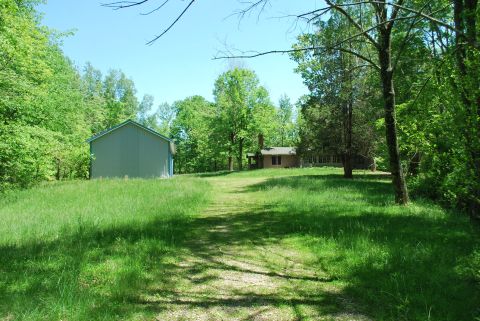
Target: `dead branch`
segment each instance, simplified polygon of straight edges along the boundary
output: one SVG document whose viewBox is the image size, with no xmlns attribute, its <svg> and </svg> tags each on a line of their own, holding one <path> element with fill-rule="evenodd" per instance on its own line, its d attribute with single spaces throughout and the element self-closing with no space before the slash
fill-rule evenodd
<svg viewBox="0 0 480 321">
<path fill-rule="evenodd" d="M 149 12 L 141 13 L 141 15 L 149 15 L 159 10 L 165 6 L 169 1 L 170 0 L 165 0 L 161 5 L 150 11 Z"/>
<path fill-rule="evenodd" d="M 196 0 L 191 0 L 187 6 L 185 8 L 170 25 L 169 27 L 164 30 L 161 34 L 155 37 L 147 43 L 147 45 L 151 45 L 152 44 L 157 40 L 167 33 L 181 18 L 188 10 L 195 1 Z"/>
<path fill-rule="evenodd" d="M 135 6 L 139 6 L 151 0 L 143 0 L 141 1 L 120 1 L 108 3 L 105 3 L 101 4 L 101 6 L 111 8 L 115 10 L 116 10 L 133 7 Z"/>
</svg>

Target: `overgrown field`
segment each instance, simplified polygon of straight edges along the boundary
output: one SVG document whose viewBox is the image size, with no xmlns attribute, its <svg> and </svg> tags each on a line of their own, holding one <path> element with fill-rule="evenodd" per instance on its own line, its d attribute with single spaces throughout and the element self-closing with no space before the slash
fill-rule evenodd
<svg viewBox="0 0 480 321">
<path fill-rule="evenodd" d="M 171 180 L 112 180 L 78 181 L 46 185 L 9 195 L 2 202 L 0 209 L 0 319 L 33 320 L 116 320 L 121 318 L 123 302 L 135 294 L 150 279 L 155 278 L 154 273 L 161 271 L 161 266 L 176 256 L 177 244 L 188 232 L 185 227 L 192 218 L 209 201 L 209 183 L 196 179 L 186 179 L 178 178 Z"/>
<path fill-rule="evenodd" d="M 464 214 L 447 211 L 429 201 L 415 200 L 408 207 L 395 206 L 389 176 L 358 172 L 353 182 L 343 179 L 339 170 L 329 170 L 305 169 L 300 177 L 297 170 L 290 170 L 290 177 L 272 177 L 261 183 L 248 187 L 259 199 L 268 200 L 269 210 L 265 213 L 259 212 L 254 221 L 268 221 L 263 233 L 271 240 L 281 239 L 315 255 L 318 266 L 337 282 L 345 294 L 359 302 L 360 310 L 376 320 L 480 320 L 480 236 L 478 227 L 474 226 Z"/>
<path fill-rule="evenodd" d="M 416 200 L 406 207 L 395 206 L 390 181 L 386 175 L 358 171 L 354 180 L 344 180 L 339 169 L 313 169 L 262 170 L 236 173 L 225 172 L 179 177 L 169 180 L 105 180 L 51 184 L 16 193 L 3 200 L 0 209 L 0 320 L 147 320 L 256 320 L 477 320 L 480 316 L 480 258 L 479 229 L 462 214 L 447 211 L 428 201 Z"/>
</svg>

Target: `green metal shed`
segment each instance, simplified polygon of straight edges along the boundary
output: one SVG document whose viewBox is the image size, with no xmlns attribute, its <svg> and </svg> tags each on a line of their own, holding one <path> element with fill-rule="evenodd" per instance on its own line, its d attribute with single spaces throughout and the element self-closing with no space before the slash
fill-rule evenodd
<svg viewBox="0 0 480 321">
<path fill-rule="evenodd" d="M 90 178 L 113 177 L 139 177 L 144 178 L 167 177 L 173 176 L 173 155 L 175 151 L 175 147 L 172 140 L 132 120 L 128 120 L 120 124 L 104 131 L 86 140 L 90 145 L 90 153 L 91 157 L 90 166 Z"/>
</svg>

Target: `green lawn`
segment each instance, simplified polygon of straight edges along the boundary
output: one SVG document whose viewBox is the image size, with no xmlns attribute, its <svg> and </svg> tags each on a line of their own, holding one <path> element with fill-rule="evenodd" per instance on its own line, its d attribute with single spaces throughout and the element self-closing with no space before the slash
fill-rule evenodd
<svg viewBox="0 0 480 321">
<path fill-rule="evenodd" d="M 178 244 L 188 232 L 188 225 L 196 214 L 204 207 L 210 196 L 210 186 L 206 181 L 179 178 L 172 180 L 112 180 L 78 181 L 46 185 L 9 196 L 3 202 L 0 209 L 0 318 L 20 320 L 116 320 L 132 311 L 124 311 L 125 302 L 136 295 L 139 290 L 162 270 L 162 265 L 177 257 Z"/>
<path fill-rule="evenodd" d="M 294 169 L 188 175 L 168 180 L 105 180 L 51 184 L 9 195 L 0 205 L 0 320 L 197 320 L 475 320 L 480 318 L 480 257 L 479 230 L 462 215 L 445 211 L 431 202 L 418 200 L 407 207 L 395 206 L 388 176 L 360 171 L 353 181 L 344 180 L 339 169 Z"/>
</svg>

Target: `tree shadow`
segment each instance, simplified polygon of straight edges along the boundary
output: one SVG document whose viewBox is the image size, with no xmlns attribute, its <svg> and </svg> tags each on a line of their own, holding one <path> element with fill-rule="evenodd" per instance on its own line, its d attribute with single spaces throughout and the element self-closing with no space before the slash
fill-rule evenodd
<svg viewBox="0 0 480 321">
<path fill-rule="evenodd" d="M 373 205 L 380 205 L 394 202 L 393 189 L 390 182 L 390 175 L 382 174 L 376 174 L 356 175 L 354 179 L 346 179 L 339 175 L 330 174 L 328 175 L 311 175 L 271 178 L 262 183 L 249 186 L 244 192 L 254 192 L 271 190 L 274 188 L 288 188 L 292 190 L 301 191 L 308 193 L 321 193 L 326 191 L 335 192 L 341 195 L 347 196 L 350 194 L 361 195 L 363 201 Z"/>
<path fill-rule="evenodd" d="M 273 309 L 281 309 L 285 306 L 293 307 L 294 319 L 312 319 L 359 312 L 376 320 L 471 320 L 478 316 L 479 289 L 467 265 L 478 241 L 478 231 L 465 220 L 453 215 L 432 215 L 427 207 L 390 209 L 391 190 L 385 177 L 368 175 L 352 180 L 345 180 L 335 175 L 318 176 L 314 175 L 268 179 L 264 182 L 244 188 L 243 193 L 264 193 L 265 203 L 237 212 L 195 217 L 172 217 L 151 221 L 139 226 L 122 226 L 101 230 L 86 226 L 69 236 L 49 242 L 33 242 L 19 246 L 0 246 L 0 315 L 19 317 L 29 315 L 31 319 L 106 320 L 132 318 L 140 315 L 147 319 L 173 310 L 183 314 L 171 315 L 171 319 L 184 317 L 186 313 L 214 313 L 204 318 L 219 319 L 218 310 L 235 313 L 236 309 L 249 310 L 244 320 L 270 317 Z M 286 188 L 311 197 L 322 192 L 322 188 L 339 193 L 358 193 L 370 207 L 366 209 L 355 205 L 335 206 L 336 200 L 324 207 L 306 205 L 299 208 L 293 199 L 268 199 L 270 189 Z M 317 258 L 299 266 L 289 254 L 272 250 L 284 240 L 293 240 Z M 259 255 L 246 252 L 223 251 L 224 248 L 240 249 L 250 247 L 266 249 Z M 256 291 L 258 280 L 279 286 L 267 292 Z M 278 262 L 286 262 L 294 268 L 286 269 Z M 350 305 L 347 298 L 353 298 L 358 305 Z M 329 284 L 340 289 L 328 292 Z"/>
<path fill-rule="evenodd" d="M 178 255 L 178 241 L 184 239 L 188 231 L 185 227 L 192 221 L 188 216 L 154 220 L 135 226 L 126 225 L 100 230 L 92 226 L 80 226 L 76 232 L 53 241 L 34 241 L 18 246 L 0 246 L 0 317 L 39 320 L 67 319 L 72 320 L 93 320 L 116 319 L 119 314 L 129 315 L 134 311 L 124 303 L 130 298 L 137 296 L 139 292 L 149 281 L 148 272 L 169 266 L 167 260 Z"/>
<path fill-rule="evenodd" d="M 340 200 L 325 201 L 324 206 L 301 206 L 292 199 L 282 198 L 273 201 L 272 209 L 252 221 L 268 221 L 266 228 L 271 238 L 294 236 L 308 240 L 308 246 L 319 258 L 319 266 L 335 279 L 350 280 L 344 292 L 355 298 L 367 308 L 367 312 L 375 319 L 410 320 L 431 318 L 437 320 L 471 320 L 479 317 L 480 292 L 471 261 L 479 241 L 479 229 L 471 224 L 465 217 L 439 210 L 437 206 L 427 202 L 415 204 L 409 207 L 393 206 L 393 198 L 388 176 L 371 174 L 347 180 L 335 175 L 322 175 L 274 178 L 247 188 L 247 191 L 260 191 L 267 195 L 285 188 L 303 195 L 311 195 L 312 199 L 324 190 L 331 194 L 361 194 L 361 199 L 347 204 L 336 204 Z M 337 252 L 333 255 L 325 245 L 333 241 Z M 369 204 L 368 210 L 361 203 Z"/>
<path fill-rule="evenodd" d="M 223 177 L 237 172 L 239 171 L 230 171 L 225 170 L 225 171 L 208 172 L 202 173 L 200 173 L 192 174 L 196 177 L 208 178 L 211 177 Z"/>
</svg>

